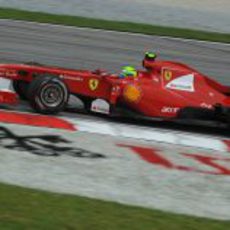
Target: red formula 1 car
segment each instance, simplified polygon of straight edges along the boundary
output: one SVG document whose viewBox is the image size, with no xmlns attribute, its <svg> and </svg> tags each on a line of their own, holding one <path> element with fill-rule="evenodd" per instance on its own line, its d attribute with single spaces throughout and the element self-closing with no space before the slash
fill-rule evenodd
<svg viewBox="0 0 230 230">
<path fill-rule="evenodd" d="M 74 95 L 81 99 L 85 106 L 86 110 L 110 115 L 115 114 L 145 117 L 150 118 L 167 120 L 180 119 L 187 119 L 213 121 L 217 121 L 225 124 L 229 124 L 230 116 L 230 87 L 222 85 L 186 65 L 169 61 L 152 60 L 144 59 L 143 62 L 144 70 L 139 70 L 136 77 L 119 78 L 119 75 L 110 74 L 99 70 L 94 71 L 80 70 L 76 70 L 39 65 L 35 63 L 21 64 L 0 64 L 0 103 L 6 103 L 11 104 L 16 103 L 18 97 L 29 101 L 30 105 L 39 113 L 52 114 L 63 111 L 68 101 L 70 94 Z M 10 91 L 10 82 L 13 82 L 14 91 Z"/>
</svg>

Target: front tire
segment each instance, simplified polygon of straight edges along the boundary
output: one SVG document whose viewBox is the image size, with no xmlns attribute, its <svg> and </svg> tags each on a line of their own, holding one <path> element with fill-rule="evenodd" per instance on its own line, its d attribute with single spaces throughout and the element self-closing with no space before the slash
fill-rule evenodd
<svg viewBox="0 0 230 230">
<path fill-rule="evenodd" d="M 61 112 L 59 111 L 63 111 L 68 102 L 69 97 L 69 93 L 67 88 L 65 84 L 62 80 L 55 76 L 47 74 L 42 74 L 44 75 L 37 75 L 36 77 L 31 83 L 28 90 L 28 97 L 31 105 L 33 109 L 37 112 L 44 114 L 55 114 Z"/>
</svg>

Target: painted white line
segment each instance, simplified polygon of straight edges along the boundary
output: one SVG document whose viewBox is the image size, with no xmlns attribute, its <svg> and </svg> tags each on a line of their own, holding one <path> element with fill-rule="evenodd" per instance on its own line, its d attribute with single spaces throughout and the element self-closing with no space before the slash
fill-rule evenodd
<svg viewBox="0 0 230 230">
<path fill-rule="evenodd" d="M 56 24 L 44 23 L 29 21 L 18 20 L 8 19 L 0 19 L 0 21 L 13 22 L 19 23 L 36 25 L 48 27 L 56 27 L 73 29 L 85 31 L 99 32 L 106 33 L 122 34 L 126 34 L 130 36 L 144 37 L 148 37 L 149 38 L 154 37 L 158 38 L 163 39 L 173 40 L 182 42 L 187 43 L 187 42 L 200 43 L 213 45 L 230 46 L 230 43 L 226 43 L 207 41 L 191 39 L 180 38 L 167 36 L 149 35 L 145 34 L 128 32 L 117 31 L 100 29 L 85 27 L 80 27 L 65 25 Z M 205 31 L 208 32 L 210 31 Z"/>
<path fill-rule="evenodd" d="M 221 138 L 210 136 L 208 135 L 194 134 L 169 130 L 165 130 L 154 128 L 144 128 L 136 126 L 128 125 L 122 125 L 111 123 L 80 119 L 64 118 L 69 122 L 76 126 L 78 131 L 104 135 L 108 135 L 116 137 L 129 138 L 140 140 L 161 142 L 164 143 L 185 146 L 200 148 L 213 150 L 225 152 L 228 151 L 228 147 Z"/>
</svg>

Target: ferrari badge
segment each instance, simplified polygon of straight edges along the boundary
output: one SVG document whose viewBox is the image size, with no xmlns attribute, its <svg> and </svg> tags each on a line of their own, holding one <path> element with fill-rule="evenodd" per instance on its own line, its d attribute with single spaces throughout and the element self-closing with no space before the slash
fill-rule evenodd
<svg viewBox="0 0 230 230">
<path fill-rule="evenodd" d="M 97 89 L 99 85 L 99 80 L 97 79 L 90 79 L 89 82 L 89 88 L 93 91 Z"/>
<path fill-rule="evenodd" d="M 166 81 L 170 81 L 172 77 L 172 72 L 168 70 L 165 70 L 164 73 L 164 77 Z"/>
</svg>

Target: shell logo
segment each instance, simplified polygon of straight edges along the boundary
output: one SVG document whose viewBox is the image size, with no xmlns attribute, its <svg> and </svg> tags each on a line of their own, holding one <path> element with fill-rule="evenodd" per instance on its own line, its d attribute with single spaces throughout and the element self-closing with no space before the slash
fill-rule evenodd
<svg viewBox="0 0 230 230">
<path fill-rule="evenodd" d="M 142 92 L 141 94 L 141 92 L 140 88 L 134 85 L 129 85 L 127 86 L 126 86 L 124 90 L 123 95 L 126 100 L 130 102 L 138 102 L 140 100 Z"/>
</svg>

